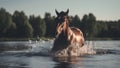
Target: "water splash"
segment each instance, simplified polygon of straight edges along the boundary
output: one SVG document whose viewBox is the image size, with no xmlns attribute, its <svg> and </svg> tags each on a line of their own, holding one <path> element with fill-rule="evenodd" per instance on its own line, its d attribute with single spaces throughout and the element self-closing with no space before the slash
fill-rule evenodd
<svg viewBox="0 0 120 68">
<path fill-rule="evenodd" d="M 43 40 L 39 41 L 32 41 L 28 42 L 30 41 L 26 41 L 16 42 L 17 41 L 13 42 L 0 42 L 0 50 L 3 50 L 1 51 L 0 51 L 0 55 L 15 55 L 24 56 L 22 55 L 29 56 L 50 56 L 51 54 L 50 52 L 53 46 L 53 44 L 54 40 L 50 40 L 46 41 Z M 94 54 L 120 54 L 120 52 L 119 48 L 115 49 L 108 49 L 107 47 L 113 47 L 111 46 L 106 46 L 106 47 L 107 49 L 102 48 L 103 46 L 103 44 L 101 48 L 100 49 L 101 44 L 100 46 L 97 44 L 98 42 L 97 43 L 93 41 L 87 41 L 84 46 L 78 49 L 76 49 L 79 55 L 80 54 L 82 55 L 87 54 L 85 55 L 91 54 L 89 55 Z M 65 54 L 67 53 L 66 50 L 61 51 Z"/>
<path fill-rule="evenodd" d="M 58 51 L 53 54 L 53 56 L 58 57 L 73 57 L 78 56 L 89 55 L 96 54 L 96 51 L 89 45 L 85 44 L 84 46 L 80 47 L 79 45 L 75 44 L 71 45 L 70 45 L 66 48 Z"/>
<path fill-rule="evenodd" d="M 30 52 L 26 55 L 32 56 L 33 55 L 39 56 L 37 55 L 44 56 L 49 56 L 50 54 L 51 49 L 53 45 L 53 40 L 46 41 L 42 40 L 40 41 L 39 41 L 35 43 L 30 45 L 31 47 L 31 49 L 27 50 Z"/>
</svg>

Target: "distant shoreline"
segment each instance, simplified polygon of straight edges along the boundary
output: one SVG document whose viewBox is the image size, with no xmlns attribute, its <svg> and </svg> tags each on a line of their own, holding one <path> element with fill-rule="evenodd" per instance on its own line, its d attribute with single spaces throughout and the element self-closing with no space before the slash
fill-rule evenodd
<svg viewBox="0 0 120 68">
<path fill-rule="evenodd" d="M 40 37 L 39 39 L 35 38 L 0 38 L 0 42 L 3 41 L 30 41 L 28 40 L 37 41 L 43 40 L 47 41 L 51 39 L 54 39 L 54 37 Z M 120 40 L 120 38 L 85 38 L 85 40 Z"/>
<path fill-rule="evenodd" d="M 84 38 L 87 40 L 120 40 L 120 38 Z"/>
<path fill-rule="evenodd" d="M 3 41 L 30 41 L 28 40 L 36 41 L 45 40 L 46 41 L 50 39 L 54 39 L 53 38 L 47 37 L 42 37 L 38 39 L 36 38 L 0 38 L 0 42 Z"/>
</svg>

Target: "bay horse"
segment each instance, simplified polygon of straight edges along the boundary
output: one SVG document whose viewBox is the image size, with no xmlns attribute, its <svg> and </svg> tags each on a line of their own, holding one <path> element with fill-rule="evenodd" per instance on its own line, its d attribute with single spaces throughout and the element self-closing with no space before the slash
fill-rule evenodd
<svg viewBox="0 0 120 68">
<path fill-rule="evenodd" d="M 57 34 L 55 39 L 54 42 L 53 47 L 51 51 L 53 53 L 57 53 L 58 51 L 62 51 L 64 49 L 68 48 L 67 53 L 72 52 L 70 51 L 75 51 L 75 47 L 76 47 L 78 46 L 75 46 L 76 45 L 77 45 L 79 46 L 77 47 L 82 47 L 84 44 L 84 37 L 82 32 L 79 28 L 73 27 L 69 27 L 69 25 L 70 23 L 68 18 L 69 8 L 66 12 L 62 11 L 59 13 L 56 9 L 55 11 L 57 15 L 56 20 L 55 20 L 57 24 L 56 30 Z M 75 45 L 74 46 L 70 46 L 72 47 L 69 46 L 71 45 Z M 73 54 L 69 55 L 72 56 L 72 55 Z"/>
</svg>

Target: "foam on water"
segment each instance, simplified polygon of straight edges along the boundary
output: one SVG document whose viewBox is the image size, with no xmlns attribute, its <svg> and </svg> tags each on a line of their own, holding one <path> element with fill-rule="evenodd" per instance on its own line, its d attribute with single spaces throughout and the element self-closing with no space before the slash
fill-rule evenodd
<svg viewBox="0 0 120 68">
<path fill-rule="evenodd" d="M 118 50 L 114 49 L 116 50 L 107 48 L 106 49 L 102 48 L 103 49 L 99 48 L 96 48 L 100 46 L 94 42 L 96 41 L 86 41 L 85 45 L 83 47 L 79 48 L 78 52 L 80 53 L 78 54 L 85 55 L 99 54 L 120 54 L 120 50 L 116 49 Z M 33 47 L 30 49 L 29 48 L 29 53 L 33 55 L 33 54 L 36 55 L 49 56 L 52 54 L 50 52 L 53 46 L 53 44 L 54 40 L 50 40 L 48 41 L 39 41 L 33 44 L 29 44 Z M 67 50 L 63 50 L 63 51 L 65 55 L 65 51 Z M 107 47 L 109 47 L 108 45 Z"/>
<path fill-rule="evenodd" d="M 51 40 L 47 41 L 40 41 L 30 45 L 31 46 L 33 47 L 30 49 L 29 50 L 29 55 L 36 55 L 49 56 L 51 55 L 51 48 L 52 50 L 54 40 Z M 80 47 L 76 48 L 77 55 L 78 54 L 82 55 L 87 54 L 96 54 L 96 53 L 92 46 L 90 45 L 85 44 L 83 47 L 79 48 Z M 58 55 L 57 56 L 68 56 L 66 53 L 68 52 L 66 52 L 69 48 L 65 49 L 64 48 L 61 52 L 63 52 L 61 53 L 63 54 L 59 53 L 59 55 L 58 54 L 58 52 L 59 52 L 61 51 L 59 51 L 54 54 L 56 55 L 54 56 Z M 52 53 L 52 55 L 53 55 L 53 54 Z"/>
<path fill-rule="evenodd" d="M 31 45 L 32 47 L 33 48 L 29 49 L 29 53 L 31 54 L 38 55 L 45 55 L 43 56 L 47 55 L 46 56 L 50 55 L 50 52 L 53 45 L 53 40 L 45 41 L 42 40 L 42 41 L 37 42 Z"/>
<path fill-rule="evenodd" d="M 10 45 L 5 45 L 5 49 L 7 46 L 7 49 L 3 50 L 0 54 L 1 55 L 5 55 L 3 54 L 7 55 L 5 54 L 10 55 L 14 55 L 12 54 L 16 55 L 20 55 L 35 56 L 49 56 L 52 54 L 50 53 L 53 46 L 53 44 L 54 40 L 50 40 L 46 41 L 40 40 L 42 41 L 38 41 L 24 42 L 9 42 L 4 44 L 8 44 Z M 90 54 L 88 55 L 95 54 L 109 54 L 107 53 L 112 54 L 120 54 L 120 50 L 108 49 L 106 49 L 102 48 L 104 49 L 96 48 L 97 46 L 98 48 L 97 43 L 96 45 L 93 41 L 92 43 L 90 42 L 86 42 L 86 44 L 82 47 L 78 49 L 76 49 L 79 54 L 84 55 L 85 54 L 86 55 Z M 4 42 L 3 42 L 1 43 L 0 44 L 1 49 L 3 47 L 1 47 Z M 63 50 L 63 53 L 66 54 L 66 50 Z"/>
<path fill-rule="evenodd" d="M 71 45 L 66 48 L 62 50 L 60 50 L 54 53 L 56 54 L 53 54 L 53 56 L 58 57 L 73 57 L 78 56 L 89 55 L 96 54 L 96 52 L 92 47 L 85 44 L 85 45 L 81 47 L 78 45 L 79 46 L 75 45 Z M 72 51 L 71 49 L 72 46 Z"/>
</svg>

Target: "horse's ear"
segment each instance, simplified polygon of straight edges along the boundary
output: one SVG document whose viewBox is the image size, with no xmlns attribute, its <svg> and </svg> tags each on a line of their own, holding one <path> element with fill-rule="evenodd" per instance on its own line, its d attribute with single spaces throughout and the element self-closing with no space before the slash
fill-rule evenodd
<svg viewBox="0 0 120 68">
<path fill-rule="evenodd" d="M 55 9 L 56 14 L 59 15 L 59 12 Z"/>
<path fill-rule="evenodd" d="M 68 8 L 65 14 L 68 15 L 69 11 L 69 10 Z"/>
</svg>

